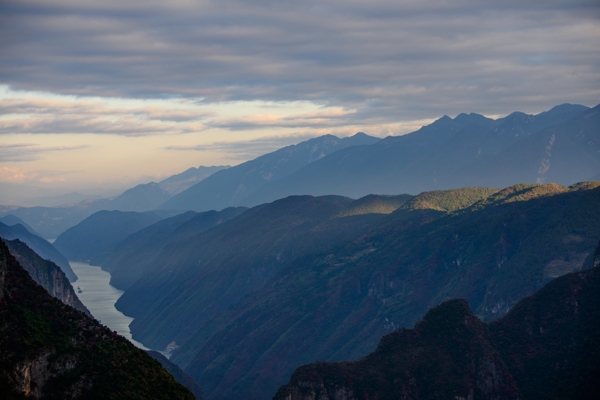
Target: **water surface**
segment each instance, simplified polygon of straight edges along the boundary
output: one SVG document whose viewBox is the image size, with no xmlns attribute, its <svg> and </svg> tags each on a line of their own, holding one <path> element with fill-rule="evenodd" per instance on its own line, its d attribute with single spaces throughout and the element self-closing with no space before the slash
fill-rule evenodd
<svg viewBox="0 0 600 400">
<path fill-rule="evenodd" d="M 99 267 L 92 266 L 86 263 L 70 261 L 69 262 L 78 279 L 73 285 L 77 293 L 79 288 L 83 291 L 76 294 L 94 317 L 104 325 L 126 338 L 139 348 L 146 350 L 149 349 L 140 343 L 132 339 L 129 325 L 133 319 L 126 316 L 115 308 L 114 305 L 123 292 L 110 285 L 110 274 Z"/>
</svg>

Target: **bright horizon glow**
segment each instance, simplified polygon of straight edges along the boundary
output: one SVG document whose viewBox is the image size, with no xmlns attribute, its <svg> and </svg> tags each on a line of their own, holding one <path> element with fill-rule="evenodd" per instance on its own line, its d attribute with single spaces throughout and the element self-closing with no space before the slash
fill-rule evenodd
<svg viewBox="0 0 600 400">
<path fill-rule="evenodd" d="M 347 120 L 356 111 L 303 101 L 289 102 L 243 101 L 204 104 L 200 100 L 180 99 L 135 99 L 88 97 L 36 92 L 14 91 L 3 85 L 0 89 L 0 129 L 2 140 L 0 147 L 0 182 L 63 187 L 67 190 L 90 190 L 96 185 L 125 187 L 137 182 L 163 179 L 192 167 L 218 165 L 235 165 L 284 146 L 326 134 L 346 137 L 361 131 L 380 137 L 405 134 L 433 121 L 432 119 L 366 126 L 346 125 Z M 264 142 L 264 150 L 246 150 L 253 141 Z M 59 128 L 68 129 L 70 133 L 60 133 Z"/>
</svg>

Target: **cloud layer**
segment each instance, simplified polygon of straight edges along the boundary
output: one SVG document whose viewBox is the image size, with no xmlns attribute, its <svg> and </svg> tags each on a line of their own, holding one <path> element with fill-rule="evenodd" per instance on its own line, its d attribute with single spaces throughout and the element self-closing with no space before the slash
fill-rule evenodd
<svg viewBox="0 0 600 400">
<path fill-rule="evenodd" d="M 46 147 L 37 145 L 32 143 L 18 143 L 14 144 L 0 144 L 0 163 L 11 162 L 31 161 L 39 159 L 43 154 L 51 152 L 59 152 L 82 149 L 88 147 L 85 145 L 74 145 Z"/>
<path fill-rule="evenodd" d="M 18 90 L 41 90 L 53 93 L 130 98 L 165 97 L 193 98 L 208 102 L 249 100 L 276 101 L 304 100 L 353 111 L 352 120 L 396 121 L 470 112 L 505 114 L 513 110 L 540 111 L 564 101 L 595 105 L 600 97 L 600 7 L 596 0 L 530 2 L 508 1 L 485 2 L 466 0 L 393 1 L 389 0 L 327 0 L 302 2 L 257 0 L 151 1 L 109 0 L 101 2 L 65 0 L 4 0 L 0 5 L 0 81 Z M 91 129 L 106 129 L 101 121 L 91 121 Z M 63 130 L 82 123 L 76 121 L 66 121 Z M 242 121 L 231 129 L 240 129 L 253 121 Z M 115 130 L 128 134 L 126 125 Z M 160 123 L 167 124 L 175 120 L 167 118 Z"/>
</svg>

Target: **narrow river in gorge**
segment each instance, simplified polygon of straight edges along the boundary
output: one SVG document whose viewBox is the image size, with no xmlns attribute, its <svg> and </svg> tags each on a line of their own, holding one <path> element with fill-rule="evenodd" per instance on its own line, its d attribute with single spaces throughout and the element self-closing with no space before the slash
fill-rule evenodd
<svg viewBox="0 0 600 400">
<path fill-rule="evenodd" d="M 149 349 L 140 343 L 132 339 L 129 325 L 133 319 L 126 316 L 115 308 L 116 302 L 123 292 L 110 285 L 110 274 L 99 267 L 79 262 L 69 261 L 70 264 L 78 279 L 73 285 L 78 297 L 96 319 L 109 328 L 126 338 L 139 348 L 146 350 Z M 78 288 L 82 290 L 80 294 Z"/>
</svg>

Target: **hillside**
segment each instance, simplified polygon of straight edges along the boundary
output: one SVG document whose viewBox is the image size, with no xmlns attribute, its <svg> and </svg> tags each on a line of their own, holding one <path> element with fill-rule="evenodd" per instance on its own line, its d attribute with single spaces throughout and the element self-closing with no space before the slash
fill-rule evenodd
<svg viewBox="0 0 600 400">
<path fill-rule="evenodd" d="M 108 211 L 99 211 L 62 233 L 54 242 L 54 246 L 72 261 L 81 261 L 88 262 L 92 265 L 101 265 L 115 246 L 129 235 L 155 223 L 164 218 L 160 215 L 153 212 L 140 213 L 136 212 Z"/>
<path fill-rule="evenodd" d="M 259 399 L 272 396 L 297 366 L 316 360 L 359 359 L 374 350 L 382 335 L 402 327 L 411 327 L 432 307 L 450 298 L 465 298 L 477 316 L 487 321 L 501 317 L 521 299 L 533 293 L 554 278 L 582 268 L 595 247 L 600 236 L 600 226 L 594 222 L 600 219 L 600 187 L 594 183 L 565 188 L 555 185 L 520 185 L 500 191 L 481 189 L 481 198 L 496 196 L 494 201 L 478 200 L 468 188 L 462 196 L 455 192 L 452 197 L 470 199 L 474 204 L 462 203 L 465 207 L 451 212 L 439 210 L 447 197 L 447 192 L 425 193 L 409 201 L 415 208 L 401 207 L 351 239 L 327 250 L 291 260 L 259 288 L 207 322 L 174 353 L 172 360 L 203 386 L 207 399 L 235 399 L 243 393 L 246 398 Z M 133 332 L 165 326 L 154 322 L 142 327 L 134 323 L 144 321 L 136 319 L 132 325 Z"/>
<path fill-rule="evenodd" d="M 358 133 L 354 136 L 341 139 L 331 135 L 327 135 L 305 141 L 295 145 L 291 145 L 228 169 L 219 171 L 195 185 L 173 197 L 162 205 L 161 209 L 191 210 L 200 211 L 217 210 L 236 205 L 268 182 L 275 181 L 287 176 L 305 166 L 343 148 L 372 144 L 380 140 L 362 133 Z M 334 192 L 328 193 L 323 194 L 335 194 Z M 301 195 L 305 193 L 294 193 Z"/>
<path fill-rule="evenodd" d="M 278 270 L 295 258 L 324 250 L 353 237 L 381 219 L 380 213 L 344 218 L 333 218 L 353 200 L 336 197 L 315 198 L 308 196 L 294 196 L 251 209 L 232 219 L 210 229 L 166 244 L 155 259 L 148 265 L 143 265 L 145 271 L 142 277 L 127 289 L 116 305 L 120 311 L 135 318 L 131 326 L 134 338 L 159 349 L 174 341 L 181 343 L 219 312 L 259 287 L 276 274 Z"/>
<path fill-rule="evenodd" d="M 47 398 L 127 399 L 194 399 L 193 395 L 170 376 L 158 362 L 123 338 L 84 314 L 60 302 L 33 281 L 29 275 L 10 254 L 4 243 L 0 241 L 0 390 L 4 399 Z"/>
<path fill-rule="evenodd" d="M 58 299 L 64 303 L 90 316 L 90 313 L 77 296 L 72 286 L 62 270 L 53 262 L 43 259 L 24 243 L 16 239 L 14 240 L 5 240 L 5 243 L 8 248 L 10 253 L 17 261 L 29 274 L 34 281 L 41 286 L 52 296 Z"/>
<path fill-rule="evenodd" d="M 364 358 L 354 362 L 331 363 L 321 362 L 297 368 L 288 383 L 277 391 L 274 400 L 300 400 L 317 398 L 324 400 L 465 398 L 582 399 L 595 397 L 600 390 L 598 379 L 600 372 L 600 344 L 597 339 L 600 331 L 600 267 L 589 270 L 565 275 L 548 284 L 533 295 L 522 300 L 503 318 L 486 325 L 473 314 L 464 300 L 447 301 L 429 311 L 413 329 L 401 329 L 383 337 L 375 351 Z"/>
<path fill-rule="evenodd" d="M 55 246 L 44 239 L 32 233 L 26 228 L 19 224 L 10 226 L 0 223 L 0 238 L 8 240 L 18 239 L 24 243 L 43 259 L 52 261 L 54 263 L 62 270 L 71 283 L 77 281 L 77 276 L 73 271 L 67 259 Z"/>
<path fill-rule="evenodd" d="M 404 194 L 404 195 L 389 196 L 379 195 L 373 195 L 371 194 L 359 199 L 355 201 L 335 217 L 345 217 L 357 215 L 372 214 L 389 214 L 398 209 L 414 196 Z"/>
<path fill-rule="evenodd" d="M 140 278 L 147 273 L 148 266 L 153 264 L 163 248 L 169 245 L 184 241 L 211 228 L 215 227 L 243 213 L 247 209 L 243 207 L 228 208 L 218 212 L 212 211 L 197 213 L 191 211 L 169 218 L 160 221 L 131 235 L 117 245 L 102 264 L 102 269 L 109 271 L 111 275 L 111 285 L 123 290 L 127 289 Z"/>
<path fill-rule="evenodd" d="M 0 222 L 8 226 L 13 226 L 19 224 L 23 226 L 26 230 L 33 234 L 37 236 L 40 236 L 34 229 L 27 224 L 21 219 L 12 214 L 8 214 L 1 217 L 0 218 Z"/>
</svg>

